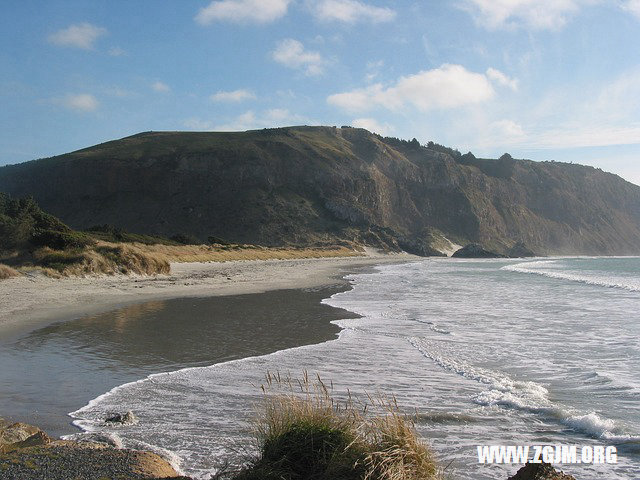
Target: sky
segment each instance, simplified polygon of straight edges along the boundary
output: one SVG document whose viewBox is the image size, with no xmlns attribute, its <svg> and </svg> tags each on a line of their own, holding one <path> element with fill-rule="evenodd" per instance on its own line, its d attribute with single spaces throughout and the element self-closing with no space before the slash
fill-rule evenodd
<svg viewBox="0 0 640 480">
<path fill-rule="evenodd" d="M 362 127 L 383 135 L 443 144 L 478 156 L 495 158 L 507 152 L 516 158 L 572 162 L 596 166 L 640 185 L 640 0 L 202 0 L 77 0 L 23 0 L 0 4 L 0 166 L 55 155 L 141 132 L 153 130 L 232 131 L 291 125 L 348 125 Z"/>
</svg>

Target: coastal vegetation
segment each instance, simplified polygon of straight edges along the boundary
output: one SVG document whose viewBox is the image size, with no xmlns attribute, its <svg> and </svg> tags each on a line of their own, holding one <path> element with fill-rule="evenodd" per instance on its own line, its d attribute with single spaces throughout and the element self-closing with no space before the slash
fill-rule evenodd
<svg viewBox="0 0 640 480">
<path fill-rule="evenodd" d="M 301 381 L 295 381 L 268 374 L 265 392 L 264 410 L 258 414 L 255 427 L 258 455 L 248 466 L 231 477 L 236 480 L 435 480 L 443 478 L 442 471 L 429 447 L 419 438 L 411 418 L 401 413 L 394 399 L 367 396 L 368 403 L 362 404 L 351 396 L 345 401 L 335 400 L 331 388 L 318 377 L 316 381 L 311 381 L 306 373 Z M 285 386 L 288 393 L 273 393 L 274 386 L 278 392 Z"/>
<path fill-rule="evenodd" d="M 2 264 L 0 264 L 0 280 L 18 276 L 20 275 L 20 273 L 14 269 L 6 265 Z"/>
<path fill-rule="evenodd" d="M 157 244 L 146 246 L 135 245 L 147 254 L 159 259 L 172 263 L 197 262 L 218 262 L 244 260 L 282 260 L 291 259 L 358 256 L 363 254 L 363 249 L 356 247 L 338 246 L 316 247 L 281 247 L 283 248 L 233 244 L 227 245 L 214 244 L 186 245 L 173 246 Z"/>
<path fill-rule="evenodd" d="M 0 192 L 0 268 L 0 280 L 21 275 L 19 271 L 37 268 L 54 277 L 74 275 L 78 276 L 96 274 L 138 274 L 143 275 L 166 274 L 170 273 L 170 262 L 195 262 L 311 258 L 348 256 L 361 255 L 363 251 L 351 246 L 327 246 L 300 248 L 272 248 L 250 245 L 229 244 L 214 236 L 210 239 L 222 243 L 188 244 L 199 240 L 179 233 L 172 239 L 160 236 L 134 234 L 109 225 L 95 226 L 81 232 L 72 229 L 57 218 L 43 211 L 32 198 L 16 199 Z"/>
<path fill-rule="evenodd" d="M 159 259 L 131 246 L 123 244 L 112 244 L 98 240 L 88 233 L 73 230 L 57 218 L 43 211 L 31 197 L 16 199 L 0 192 L 0 261 L 8 264 L 0 268 L 0 278 L 8 278 L 19 274 L 17 267 L 29 268 L 38 267 L 51 276 L 97 274 L 131 273 L 144 274 L 169 273 L 169 264 L 165 260 Z"/>
</svg>

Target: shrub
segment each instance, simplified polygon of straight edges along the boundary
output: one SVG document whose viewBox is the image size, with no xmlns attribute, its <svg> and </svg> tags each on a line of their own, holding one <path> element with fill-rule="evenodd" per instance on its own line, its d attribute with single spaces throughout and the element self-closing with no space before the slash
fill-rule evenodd
<svg viewBox="0 0 640 480">
<path fill-rule="evenodd" d="M 441 472 L 430 449 L 418 437 L 411 419 L 400 413 L 395 401 L 389 401 L 383 397 L 376 399 L 369 397 L 370 407 L 380 412 L 379 416 L 366 415 L 367 406 L 358 404 L 351 399 L 342 403 L 335 401 L 324 383 L 319 379 L 312 384 L 305 373 L 304 381 L 297 383 L 301 392 L 294 394 L 293 382 L 268 374 L 264 410 L 256 420 L 256 437 L 259 455 L 251 464 L 235 475 L 234 480 L 282 479 L 297 480 L 433 480 L 442 478 Z M 274 383 L 279 386 L 289 385 L 291 391 L 287 394 L 269 394 Z"/>
<path fill-rule="evenodd" d="M 170 240 L 183 245 L 199 245 L 203 243 L 200 240 L 194 236 L 189 234 L 177 234 L 169 238 Z"/>
<path fill-rule="evenodd" d="M 53 230 L 37 229 L 32 236 L 31 241 L 35 246 L 48 247 L 52 249 L 59 250 L 82 248 L 95 243 L 95 241 L 83 233 L 70 230 L 68 231 L 59 231 Z"/>
<path fill-rule="evenodd" d="M 128 232 L 121 228 L 107 224 L 95 225 L 85 230 L 88 235 L 97 240 L 108 242 L 140 243 L 148 245 L 162 244 L 165 245 L 177 245 L 177 242 L 161 236 L 139 234 Z"/>
<path fill-rule="evenodd" d="M 207 240 L 209 244 L 213 244 L 226 245 L 230 243 L 220 237 L 214 236 L 209 236 L 207 239 Z"/>
</svg>

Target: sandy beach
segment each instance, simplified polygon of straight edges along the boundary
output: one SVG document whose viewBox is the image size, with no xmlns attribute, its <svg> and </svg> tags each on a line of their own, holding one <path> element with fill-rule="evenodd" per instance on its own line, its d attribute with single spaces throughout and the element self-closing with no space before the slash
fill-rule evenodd
<svg viewBox="0 0 640 480">
<path fill-rule="evenodd" d="M 284 260 L 234 261 L 215 263 L 172 263 L 170 275 L 146 276 L 127 275 L 53 279 L 40 274 L 33 274 L 0 282 L 0 338 L 7 338 L 50 323 L 99 313 L 134 304 L 153 300 L 186 297 L 202 297 L 259 293 L 272 290 L 298 288 L 311 288 L 343 282 L 342 275 L 350 269 L 368 265 L 409 261 L 419 258 L 408 254 L 383 254 L 368 248 L 365 256 Z"/>
<path fill-rule="evenodd" d="M 128 276 L 53 279 L 40 275 L 10 279 L 0 283 L 0 361 L 6 367 L 0 377 L 0 400 L 2 415 L 15 420 L 36 424 L 55 437 L 76 432 L 67 414 L 114 387 L 155 373 L 261 355 L 297 346 L 320 343 L 334 338 L 339 330 L 331 321 L 354 316 L 350 312 L 320 304 L 321 300 L 349 287 L 343 275 L 371 265 L 409 261 L 417 258 L 407 255 L 385 255 L 370 252 L 364 257 L 173 264 L 171 275 L 152 277 Z"/>
</svg>

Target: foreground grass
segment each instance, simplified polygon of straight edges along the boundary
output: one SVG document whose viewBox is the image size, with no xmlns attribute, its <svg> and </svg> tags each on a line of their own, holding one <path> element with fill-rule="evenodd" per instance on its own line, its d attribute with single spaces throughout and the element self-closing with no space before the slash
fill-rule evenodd
<svg viewBox="0 0 640 480">
<path fill-rule="evenodd" d="M 297 382 L 298 393 L 290 381 L 283 382 L 279 377 L 268 374 L 265 392 L 269 392 L 275 382 L 280 388 L 284 382 L 292 388 L 288 394 L 266 394 L 264 410 L 256 420 L 256 437 L 259 454 L 246 468 L 232 476 L 233 480 L 438 480 L 443 479 L 441 471 L 430 449 L 418 436 L 411 418 L 400 413 L 395 401 L 382 398 L 375 399 L 370 397 L 368 407 L 378 411 L 378 416 L 366 415 L 367 407 L 357 404 L 351 399 L 342 403 L 336 401 L 321 379 L 311 383 L 305 373 L 304 381 Z"/>
</svg>

